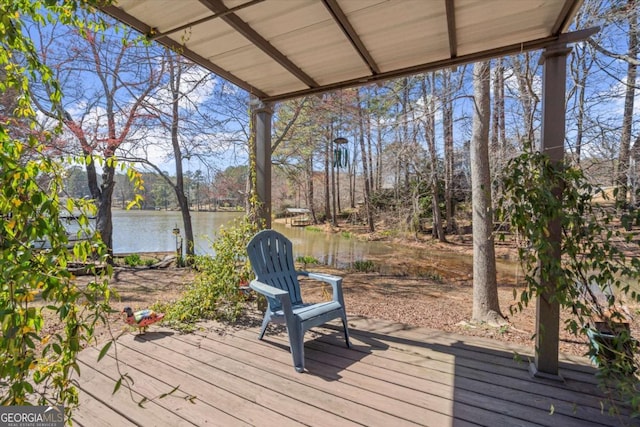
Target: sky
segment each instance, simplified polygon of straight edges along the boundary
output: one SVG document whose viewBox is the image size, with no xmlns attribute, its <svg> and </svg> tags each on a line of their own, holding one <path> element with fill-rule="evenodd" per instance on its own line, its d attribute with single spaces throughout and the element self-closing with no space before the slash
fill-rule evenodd
<svg viewBox="0 0 640 427">
<path fill-rule="evenodd" d="M 47 59 L 52 65 L 64 68 L 72 58 L 75 64 L 70 71 L 60 74 L 65 92 L 65 106 L 74 119 L 81 121 L 88 132 L 98 136 L 104 133 L 105 101 L 94 96 L 101 91 L 101 81 L 87 71 L 91 65 L 91 59 L 82 46 L 66 33 L 68 29 L 48 27 L 36 38 L 38 46 L 47 48 Z M 203 120 L 193 128 L 204 133 L 213 127 L 212 123 L 227 120 L 220 112 L 227 108 L 223 101 L 212 99 L 220 94 L 221 79 L 211 77 L 210 73 L 200 68 L 195 68 L 183 76 L 182 83 L 189 95 L 189 102 L 181 101 L 180 108 L 185 118 L 196 119 L 200 110 L 207 110 L 209 121 Z M 246 126 L 247 114 L 236 108 L 234 119 L 204 137 L 195 132 L 185 134 L 185 147 L 202 147 L 206 141 L 215 141 L 218 145 L 217 150 L 209 149 L 210 153 L 217 154 L 211 163 L 220 170 L 231 165 L 246 162 L 247 157 L 240 144 L 247 137 L 243 135 L 242 120 Z M 622 90 L 625 81 L 616 81 L 604 72 L 597 72 L 588 83 L 589 98 L 592 102 L 591 111 L 613 121 L 620 117 L 623 109 L 623 97 L 614 98 L 606 104 L 597 102 L 602 95 Z M 166 129 L 147 125 L 147 131 L 131 133 L 131 139 L 143 141 L 149 147 L 146 151 L 152 162 L 161 163 L 161 169 L 175 171 L 175 163 L 167 156 Z M 470 138 L 468 120 L 471 112 L 469 99 L 463 99 L 456 103 L 457 118 L 466 117 L 466 120 L 458 120 L 454 131 L 457 147 Z M 113 81 L 113 87 L 124 81 L 137 79 L 136 73 L 163 73 L 156 56 L 150 66 L 143 66 L 143 58 L 132 61 L 120 75 L 120 82 Z M 617 26 L 606 26 L 603 31 L 602 39 L 613 49 L 625 44 L 624 29 Z M 149 106 L 159 111 L 166 111 L 170 93 L 165 85 L 151 94 Z M 134 92 L 120 89 L 117 98 L 118 107 L 126 111 L 133 103 Z M 113 59 L 117 58 L 119 45 L 116 43 L 100 50 L 100 55 L 104 64 L 113 63 Z M 507 69 L 506 92 L 516 96 L 518 92 L 516 78 Z M 189 156 L 184 167 L 189 170 L 206 169 L 196 155 Z M 106 36 L 115 39 L 133 39 L 139 36 L 120 31 Z M 246 93 L 225 82 L 226 91 L 237 91 L 241 97 L 247 97 Z M 535 92 L 541 94 L 539 74 L 534 83 Z M 640 109 L 640 100 L 636 96 L 635 112 Z M 56 38 L 48 39 L 47 34 L 55 30 Z M 119 127 L 124 127 L 124 118 L 120 117 Z M 470 65 L 467 69 L 468 76 L 471 71 Z M 515 121 L 520 119 L 516 116 L 511 116 Z M 156 50 L 151 56 L 160 54 Z M 571 137 L 571 129 L 566 133 Z M 137 155 L 143 151 L 138 148 Z"/>
</svg>

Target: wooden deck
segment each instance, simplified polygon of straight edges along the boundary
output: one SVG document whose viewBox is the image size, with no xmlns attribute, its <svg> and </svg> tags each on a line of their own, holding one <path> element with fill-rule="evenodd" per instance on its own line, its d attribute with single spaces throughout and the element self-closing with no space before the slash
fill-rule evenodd
<svg viewBox="0 0 640 427">
<path fill-rule="evenodd" d="M 258 325 L 232 328 L 209 322 L 197 333 L 185 335 L 166 329 L 154 328 L 144 336 L 126 335 L 119 339 L 117 349 L 120 372 L 129 375 L 135 383 L 130 392 L 123 386 L 117 394 L 112 393 L 117 376 L 114 348 L 98 363 L 98 349 L 85 349 L 80 356 L 81 405 L 74 413 L 74 424 L 84 426 L 127 426 L 246 425 L 389 426 L 417 425 L 438 426 L 590 426 L 630 424 L 630 419 L 615 419 L 602 411 L 592 368 L 581 358 L 563 359 L 561 372 L 565 383 L 531 379 L 528 373 L 528 350 L 496 342 L 361 318 L 350 319 L 354 348 L 347 349 L 338 328 L 321 328 L 307 333 L 305 347 L 307 372 L 299 375 L 293 368 L 285 334 L 270 328 L 264 341 L 257 341 Z M 149 399 L 180 385 L 173 395 L 148 402 L 140 409 L 135 402 L 143 396 Z M 196 396 L 193 404 L 184 399 L 185 394 Z"/>
</svg>

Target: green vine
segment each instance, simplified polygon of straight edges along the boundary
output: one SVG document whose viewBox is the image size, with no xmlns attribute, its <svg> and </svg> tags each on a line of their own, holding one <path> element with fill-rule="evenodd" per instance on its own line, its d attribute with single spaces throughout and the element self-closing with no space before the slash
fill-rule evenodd
<svg viewBox="0 0 640 427">
<path fill-rule="evenodd" d="M 262 204 L 258 197 L 257 188 L 257 169 L 256 148 L 255 127 L 256 113 L 249 105 L 248 112 L 250 118 L 249 125 L 249 137 L 248 141 L 249 161 L 249 174 L 250 192 L 248 196 L 248 210 L 247 215 L 250 221 L 256 224 L 260 228 L 264 228 L 264 221 L 261 217 L 260 213 L 262 208 Z"/>
<path fill-rule="evenodd" d="M 67 406 L 69 410 L 77 403 L 77 393 L 72 382 L 72 371 L 80 372 L 76 360 L 77 353 L 92 339 L 95 324 L 105 321 L 110 310 L 109 303 L 110 291 L 107 283 L 99 273 L 95 273 L 95 280 L 83 288 L 76 286 L 68 265 L 76 262 L 98 266 L 106 255 L 106 248 L 90 230 L 88 217 L 95 208 L 85 201 L 68 199 L 65 205 L 58 197 L 62 190 L 62 168 L 44 154 L 37 140 L 31 137 L 26 145 L 8 137 L 4 129 L 0 128 L 0 280 L 0 324 L 3 332 L 0 341 L 0 403 L 4 405 L 47 404 L 54 402 Z M 70 244 L 62 217 L 72 213 L 77 218 L 83 240 Z M 62 325 L 51 333 L 50 324 Z"/>
<path fill-rule="evenodd" d="M 221 228 L 212 244 L 214 256 L 196 256 L 194 267 L 198 272 L 195 281 L 176 302 L 155 308 L 165 312 L 165 322 L 178 329 L 190 331 L 196 322 L 202 319 L 219 319 L 234 322 L 244 309 L 247 296 L 241 288 L 247 285 L 252 276 L 252 271 L 247 256 L 246 247 L 250 239 L 258 230 L 255 224 L 247 217 L 242 217 L 229 226 Z"/>
<path fill-rule="evenodd" d="M 512 310 L 521 310 L 546 289 L 543 284 L 552 283 L 550 298 L 571 314 L 565 321 L 565 328 L 575 335 L 583 338 L 589 345 L 588 355 L 599 369 L 600 384 L 610 397 L 611 411 L 615 413 L 618 399 L 631 406 L 634 416 L 640 415 L 640 395 L 638 387 L 638 359 L 635 355 L 639 346 L 626 327 L 628 320 L 624 304 L 625 299 L 640 301 L 638 291 L 630 286 L 637 283 L 640 276 L 640 258 L 625 255 L 625 249 L 639 249 L 635 233 L 626 231 L 624 226 L 635 218 L 626 215 L 623 225 L 615 221 L 613 204 L 606 204 L 608 197 L 604 191 L 589 183 L 582 170 L 566 165 L 555 165 L 542 153 L 526 153 L 510 161 L 505 169 L 510 173 L 503 178 L 504 194 L 499 203 L 498 217 L 510 224 L 511 230 L 521 238 L 518 254 L 525 273 L 526 285 Z M 554 256 L 553 238 L 550 225 L 555 221 L 560 225 L 560 259 Z M 595 200 L 603 200 L 602 205 Z"/>
<path fill-rule="evenodd" d="M 60 134 L 62 127 L 62 119 L 53 130 L 40 131 L 31 102 L 30 81 L 35 80 L 46 85 L 52 112 L 61 99 L 60 89 L 52 71 L 42 64 L 31 39 L 23 27 L 23 21 L 43 26 L 57 22 L 72 26 L 81 33 L 90 26 L 93 32 L 104 28 L 103 22 L 83 22 L 78 12 L 91 9 L 99 1 L 89 0 L 65 1 L 15 0 L 0 3 L 0 92 L 3 96 L 0 113 L 0 326 L 2 333 L 0 340 L 0 405 L 64 405 L 68 420 L 78 401 L 78 391 L 74 385 L 80 369 L 76 358 L 83 347 L 94 342 L 95 327 L 100 323 L 108 324 L 108 315 L 113 312 L 109 304 L 114 292 L 109 286 L 107 278 L 111 272 L 107 259 L 107 249 L 90 227 L 89 216 L 95 216 L 96 209 L 91 201 L 64 198 L 63 185 L 64 168 L 61 161 L 55 160 L 47 148 L 51 140 Z M 93 273 L 93 281 L 84 286 L 77 286 L 71 267 L 77 263 Z M 75 218 L 78 228 L 76 241 L 70 240 L 63 220 L 64 216 Z M 100 352 L 102 358 L 114 340 L 107 343 Z M 133 181 L 141 182 L 135 172 L 130 172 Z"/>
</svg>

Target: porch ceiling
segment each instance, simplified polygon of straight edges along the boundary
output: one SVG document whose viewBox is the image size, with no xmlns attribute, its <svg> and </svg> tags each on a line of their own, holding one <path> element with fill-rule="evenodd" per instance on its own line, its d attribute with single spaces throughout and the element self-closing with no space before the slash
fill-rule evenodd
<svg viewBox="0 0 640 427">
<path fill-rule="evenodd" d="M 119 0 L 112 6 L 105 6 L 102 10 L 164 45 L 176 48 L 186 57 L 255 95 L 266 102 L 275 101 L 422 72 L 544 47 L 554 42 L 567 28 L 583 0 L 179 0 Z"/>
</svg>

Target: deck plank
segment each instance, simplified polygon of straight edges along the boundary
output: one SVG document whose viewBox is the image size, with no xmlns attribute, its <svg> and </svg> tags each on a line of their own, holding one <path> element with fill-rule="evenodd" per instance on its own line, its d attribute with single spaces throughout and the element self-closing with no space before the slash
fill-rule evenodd
<svg viewBox="0 0 640 427">
<path fill-rule="evenodd" d="M 109 368 L 107 360 L 103 359 L 98 366 L 101 370 L 94 369 L 96 359 L 91 349 L 81 352 L 80 365 L 81 369 L 80 384 L 80 391 L 95 400 L 108 407 L 119 415 L 128 419 L 128 424 L 143 426 L 161 426 L 169 424 L 179 426 L 192 426 L 196 424 L 185 420 L 180 416 L 165 408 L 156 402 L 151 402 L 146 405 L 146 409 L 140 410 L 134 399 L 138 400 L 142 398 L 143 394 L 134 390 L 131 395 L 122 390 L 116 393 L 112 393 L 116 380 L 115 376 L 111 376 L 108 372 Z M 85 361 L 90 354 L 89 363 Z M 76 410 L 77 414 L 84 411 Z M 108 413 L 106 416 L 112 417 Z"/>
<path fill-rule="evenodd" d="M 154 358 L 145 353 L 140 353 L 140 346 L 132 349 L 125 339 L 118 343 L 118 358 L 121 368 L 126 369 L 135 382 L 135 391 L 141 391 L 139 385 L 144 383 L 146 391 L 146 395 L 151 397 L 171 391 L 176 385 L 180 387 L 174 394 L 156 402 L 173 411 L 179 411 L 184 414 L 188 414 L 190 420 L 201 426 L 206 420 L 213 420 L 216 425 L 228 426 L 235 425 L 241 426 L 254 425 L 260 418 L 259 414 L 266 412 L 265 408 L 256 407 L 247 400 L 219 389 L 214 385 L 191 375 L 188 370 L 182 370 L 173 365 L 159 362 Z M 115 360 L 112 353 L 108 355 L 113 359 L 105 364 L 107 369 L 115 370 Z M 219 409 L 209 402 L 225 401 L 224 410 Z M 193 404 L 185 402 L 183 398 L 190 395 L 196 397 Z M 295 425 L 293 420 L 279 420 L 281 425 Z"/>
<path fill-rule="evenodd" d="M 533 360 L 533 348 L 523 346 L 510 343 L 504 343 L 504 347 L 500 347 L 501 342 L 485 338 L 464 336 L 446 333 L 425 328 L 403 326 L 383 321 L 372 331 L 367 328 L 371 326 L 371 320 L 357 318 L 349 322 L 356 331 L 363 331 L 362 336 L 369 339 L 374 348 L 378 343 L 380 348 L 385 349 L 390 347 L 415 352 L 421 355 L 441 356 L 448 355 L 462 362 L 472 369 L 477 369 L 483 362 L 500 370 L 504 368 L 515 368 L 515 371 L 504 371 L 519 373 L 523 363 L 528 364 L 529 360 Z M 559 355 L 564 362 L 559 365 L 565 378 L 581 382 L 581 389 L 588 384 L 592 384 L 596 390 L 597 382 L 594 376 L 595 368 L 588 366 L 589 362 L 585 357 Z M 386 330 L 392 330 L 393 334 L 385 334 Z"/>
<path fill-rule="evenodd" d="M 131 420 L 120 414 L 114 411 L 107 405 L 99 400 L 94 398 L 84 391 L 79 394 L 79 403 L 83 411 L 74 411 L 72 418 L 74 426 L 87 427 L 100 427 L 123 426 L 131 424 Z"/>
<path fill-rule="evenodd" d="M 380 392 L 387 396 L 402 400 L 412 401 L 415 405 L 429 407 L 438 407 L 438 398 L 456 400 L 455 416 L 468 421 L 475 421 L 485 425 L 507 422 L 511 425 L 526 425 L 527 420 L 534 420 L 538 423 L 545 425 L 544 419 L 548 418 L 552 405 L 556 414 L 552 423 L 560 421 L 566 426 L 580 427 L 592 425 L 590 419 L 601 416 L 598 410 L 591 408 L 581 411 L 582 417 L 576 418 L 576 408 L 573 402 L 559 402 L 555 399 L 546 399 L 540 396 L 531 400 L 530 393 L 521 393 L 512 397 L 513 392 L 509 390 L 503 391 L 504 386 L 480 381 L 472 382 L 454 372 L 444 374 L 433 370 L 420 367 L 409 374 L 402 372 L 409 370 L 408 362 L 402 363 L 390 360 L 381 367 L 369 363 L 369 359 L 379 356 L 371 355 L 361 359 L 355 356 L 361 363 L 354 364 L 346 356 L 352 351 L 336 344 L 330 348 L 318 349 L 315 341 L 306 341 L 305 352 L 307 362 L 315 376 L 340 368 L 341 381 L 364 388 L 369 388 L 367 380 L 374 378 L 385 382 L 385 386 L 380 388 Z M 252 337 L 245 332 L 238 332 L 233 335 L 249 341 L 238 345 L 245 348 L 251 344 Z M 285 336 L 278 335 L 268 337 L 283 346 L 287 343 Z M 491 411 L 485 410 L 490 402 Z M 322 369 L 325 364 L 333 367 Z M 318 362 L 311 365 L 311 361 Z"/>
<path fill-rule="evenodd" d="M 180 384 L 178 395 L 148 402 L 147 409 L 139 409 L 126 390 L 111 394 L 117 375 L 114 348 L 97 364 L 98 349 L 86 349 L 81 354 L 81 405 L 73 415 L 77 425 L 230 425 L 397 426 L 410 425 L 439 426 L 562 426 L 575 427 L 632 424 L 628 418 L 616 419 L 600 412 L 601 397 L 595 385 L 591 367 L 582 358 L 562 358 L 561 367 L 566 383 L 543 381 L 530 378 L 527 364 L 513 359 L 514 351 L 527 357 L 531 349 L 479 338 L 467 337 L 368 319 L 350 319 L 353 348 L 346 349 L 341 331 L 333 325 L 308 331 L 305 342 L 306 372 L 300 375 L 293 368 L 286 335 L 279 329 L 271 329 L 264 341 L 257 340 L 258 327 L 232 327 L 207 321 L 197 333 L 184 335 L 156 326 L 145 336 L 122 336 L 117 343 L 119 368 L 134 378 L 133 396 L 151 398 Z M 197 397 L 194 405 L 180 397 L 182 392 Z"/>
<path fill-rule="evenodd" d="M 222 341 L 215 341 L 205 337 L 193 335 L 176 337 L 192 347 L 183 349 L 184 355 L 190 357 L 212 357 L 202 355 L 202 350 L 210 353 L 218 360 L 213 368 L 259 386 L 263 391 L 267 389 L 279 396 L 282 401 L 279 405 L 299 416 L 311 425 L 343 425 L 351 421 L 358 424 L 366 424 L 372 419 L 377 419 L 382 423 L 398 425 L 411 425 L 410 419 L 403 422 L 402 416 L 393 416 L 369 407 L 376 404 L 383 405 L 388 403 L 379 399 L 374 395 L 369 395 L 364 391 L 351 388 L 338 383 L 327 384 L 324 380 L 309 376 L 301 381 L 301 375 L 294 371 L 289 360 L 277 360 L 283 353 L 282 349 L 265 347 L 258 348 L 247 346 L 248 350 L 227 345 Z M 364 403 L 367 397 L 375 400 L 369 405 L 352 405 L 353 399 Z M 318 387 L 330 388 L 330 392 L 318 393 Z M 316 408 L 305 408 L 307 402 Z M 440 423 L 447 420 L 439 418 Z M 405 409 L 412 410 L 409 405 Z M 288 353 L 283 354 L 289 359 Z M 403 402 L 397 402 L 401 407 Z"/>
<path fill-rule="evenodd" d="M 402 362 L 372 353 L 372 357 L 367 359 L 365 364 L 353 364 L 351 368 L 363 373 L 381 375 L 391 375 L 394 382 L 410 388 L 415 387 L 423 388 L 419 381 L 427 375 L 430 380 L 448 387 L 456 387 L 459 398 L 466 398 L 465 390 L 476 394 L 487 395 L 510 402 L 524 402 L 528 405 L 548 412 L 553 404 L 556 413 L 576 414 L 576 404 L 580 413 L 584 413 L 584 419 L 588 420 L 600 415 L 599 402 L 592 396 L 587 396 L 555 387 L 549 384 L 532 382 L 530 378 L 526 379 L 501 378 L 492 373 L 460 367 L 451 366 L 443 362 L 430 360 L 423 364 L 415 364 L 415 357 L 406 354 Z M 339 359 L 334 358 L 338 354 L 349 358 L 349 352 L 320 340 L 314 340 L 306 344 L 307 348 L 312 350 L 307 353 L 310 358 L 319 358 L 328 363 L 338 363 Z M 472 394 L 469 398 L 475 400 Z M 470 401 L 469 404 L 478 404 Z M 319 353 L 314 354 L 313 349 Z"/>
<path fill-rule="evenodd" d="M 454 419 L 455 411 L 456 422 L 460 420 L 479 423 L 485 425 L 494 425 L 498 422 L 506 422 L 510 425 L 539 425 L 525 420 L 513 418 L 506 414 L 497 414 L 492 410 L 461 404 L 453 399 L 454 391 L 451 386 L 446 390 L 441 390 L 441 385 L 427 380 L 422 384 L 423 388 L 417 387 L 414 382 L 414 387 L 404 387 L 397 384 L 393 375 L 382 375 L 378 377 L 357 372 L 338 363 L 339 370 L 321 358 L 316 358 L 307 356 L 307 369 L 312 376 L 323 378 L 327 382 L 339 379 L 339 384 L 349 385 L 360 391 L 360 395 L 366 397 L 365 402 L 372 402 L 369 394 L 374 393 L 376 400 L 381 400 L 384 404 L 374 406 L 378 409 L 386 411 L 397 417 L 410 417 L 413 421 L 428 425 L 440 425 L 444 422 L 451 423 Z M 269 342 L 253 342 L 249 341 L 237 344 L 237 350 L 258 346 L 270 345 Z M 278 362 L 287 370 L 291 371 L 291 365 L 288 361 L 288 353 L 281 353 L 278 357 Z M 409 409 L 397 402 L 410 402 L 414 407 Z M 439 413 L 438 418 L 434 418 L 434 409 Z M 366 363 L 365 359 L 361 359 L 359 364 Z M 286 346 L 286 341 L 282 341 L 281 346 Z M 440 415 L 446 415 L 449 419 L 444 418 Z M 277 342 L 281 340 L 270 337 Z M 351 365 L 351 361 L 346 364 Z"/>
<path fill-rule="evenodd" d="M 171 384 L 163 380 L 158 380 L 154 375 L 165 377 L 170 369 L 170 366 L 163 366 L 153 375 L 149 375 L 136 368 L 136 364 L 140 357 L 140 353 L 134 352 L 119 351 L 118 357 L 120 366 L 135 382 L 131 389 L 153 401 L 144 403 L 148 409 L 147 413 L 151 414 L 160 408 L 179 416 L 183 425 L 202 425 L 206 423 L 219 426 L 246 426 L 251 424 L 242 421 L 209 405 L 202 398 L 191 403 L 182 398 L 193 394 L 178 382 Z M 100 362 L 102 372 L 110 372 L 114 379 L 117 371 L 116 360 L 109 355 Z M 163 398 L 157 398 L 160 394 L 169 392 L 176 386 L 181 386 L 176 392 Z M 168 420 L 163 420 L 161 425 L 167 425 Z M 97 349 L 94 354 L 97 358 Z"/>
<path fill-rule="evenodd" d="M 593 384 L 591 380 L 584 382 L 572 380 L 568 383 L 563 383 L 543 381 L 532 381 L 528 372 L 528 364 L 524 362 L 518 362 L 508 363 L 512 358 L 510 353 L 504 352 L 503 358 L 509 360 L 499 364 L 494 358 L 482 363 L 469 359 L 470 355 L 462 356 L 454 356 L 430 349 L 420 348 L 403 349 L 395 352 L 387 351 L 393 344 L 389 343 L 387 348 L 380 343 L 372 344 L 371 339 L 354 330 L 354 349 L 377 355 L 381 359 L 372 359 L 372 363 L 382 364 L 385 369 L 410 369 L 415 372 L 419 372 L 425 368 L 441 373 L 446 376 L 456 373 L 458 375 L 485 382 L 495 381 L 496 376 L 503 378 L 505 387 L 528 391 L 536 390 L 540 395 L 547 395 L 552 389 L 569 398 L 587 396 L 591 393 L 595 396 L 600 395 L 597 386 Z M 313 346 L 335 349 L 341 353 L 340 339 L 336 339 L 331 333 L 326 333 L 311 342 Z M 589 404 L 593 402 L 593 398 L 589 397 L 585 401 L 573 401 L 579 404 Z M 390 362 L 395 361 L 401 364 L 400 368 Z M 413 366 L 408 368 L 402 363 L 408 363 Z M 576 389 L 580 394 L 573 393 Z M 321 330 L 316 329 L 316 333 Z"/>
<path fill-rule="evenodd" d="M 255 387 L 250 378 L 255 372 L 246 373 L 246 367 L 236 363 L 236 371 L 223 369 L 230 362 L 214 353 L 206 352 L 205 349 L 190 345 L 176 339 L 171 338 L 166 340 L 149 341 L 142 344 L 151 358 L 147 358 L 147 363 L 152 359 L 158 364 L 175 367 L 183 376 L 187 375 L 196 379 L 195 383 L 189 382 L 197 395 L 210 402 L 225 401 L 225 407 L 231 406 L 232 412 L 240 414 L 249 422 L 255 425 L 267 420 L 271 423 L 281 425 L 289 425 L 298 424 L 295 419 L 303 419 L 305 415 L 310 419 L 320 419 L 331 422 L 345 422 L 340 418 L 333 419 L 313 406 L 296 400 L 283 398 L 276 385 L 271 389 L 260 387 Z M 227 395 L 213 398 L 202 394 L 205 388 L 202 383 L 213 384 Z M 125 347 L 124 354 L 126 355 L 137 350 L 131 343 L 125 343 L 120 347 Z M 236 396 L 233 400 L 227 401 L 231 396 Z M 287 383 L 280 386 L 286 387 Z"/>
</svg>

